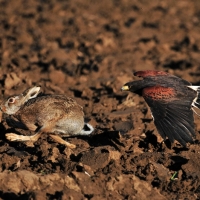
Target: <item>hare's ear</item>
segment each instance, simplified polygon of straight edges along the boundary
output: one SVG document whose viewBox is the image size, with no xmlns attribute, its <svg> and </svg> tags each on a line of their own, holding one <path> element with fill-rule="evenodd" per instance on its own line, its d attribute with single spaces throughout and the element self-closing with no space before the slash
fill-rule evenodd
<svg viewBox="0 0 200 200">
<path fill-rule="evenodd" d="M 23 96 L 25 97 L 26 101 L 33 98 L 37 97 L 37 95 L 38 95 L 41 88 L 40 86 L 35 86 L 31 88 L 30 88 L 23 92 Z"/>
</svg>

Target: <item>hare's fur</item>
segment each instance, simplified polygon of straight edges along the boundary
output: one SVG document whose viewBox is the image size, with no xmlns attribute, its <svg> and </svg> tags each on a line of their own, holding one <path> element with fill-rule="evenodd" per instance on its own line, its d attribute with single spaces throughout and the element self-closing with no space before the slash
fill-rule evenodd
<svg viewBox="0 0 200 200">
<path fill-rule="evenodd" d="M 5 113 L 10 115 L 8 119 L 14 127 L 21 128 L 26 128 L 33 131 L 36 131 L 36 134 L 31 136 L 18 135 L 13 133 L 6 134 L 6 138 L 11 141 L 31 141 L 36 142 L 42 133 L 48 133 L 54 140 L 71 148 L 75 148 L 76 146 L 65 141 L 59 136 L 65 137 L 69 136 L 82 135 L 88 135 L 94 130 L 92 126 L 88 124 L 84 123 L 84 115 L 82 107 L 73 99 L 65 96 L 66 95 L 45 95 L 36 97 L 39 93 L 40 87 L 34 87 L 27 90 L 23 93 L 17 96 L 10 97 L 8 100 L 1 105 L 1 110 Z M 85 124 L 89 130 L 84 130 Z"/>
</svg>

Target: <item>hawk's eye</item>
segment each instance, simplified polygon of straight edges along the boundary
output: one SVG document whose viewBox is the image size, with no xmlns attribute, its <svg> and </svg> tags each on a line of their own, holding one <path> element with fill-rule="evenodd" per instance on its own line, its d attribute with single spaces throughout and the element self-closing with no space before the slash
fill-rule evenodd
<svg viewBox="0 0 200 200">
<path fill-rule="evenodd" d="M 15 98 L 13 97 L 11 97 L 8 101 L 8 103 L 14 103 L 15 102 Z"/>
</svg>

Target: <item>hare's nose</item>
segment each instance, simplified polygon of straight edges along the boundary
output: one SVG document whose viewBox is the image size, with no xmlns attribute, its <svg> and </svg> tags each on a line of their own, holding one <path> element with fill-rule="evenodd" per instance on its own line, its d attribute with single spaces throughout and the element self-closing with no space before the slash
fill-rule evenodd
<svg viewBox="0 0 200 200">
<path fill-rule="evenodd" d="M 0 110 L 5 113 L 6 111 L 6 106 L 0 106 Z"/>
</svg>

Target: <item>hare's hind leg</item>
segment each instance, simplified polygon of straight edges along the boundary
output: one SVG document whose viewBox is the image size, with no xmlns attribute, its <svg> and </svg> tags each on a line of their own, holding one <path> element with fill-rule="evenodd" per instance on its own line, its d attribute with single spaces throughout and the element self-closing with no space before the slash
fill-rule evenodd
<svg viewBox="0 0 200 200">
<path fill-rule="evenodd" d="M 8 140 L 11 141 L 29 141 L 36 142 L 38 140 L 42 133 L 47 133 L 51 132 L 53 125 L 52 123 L 50 127 L 49 125 L 47 126 L 42 126 L 35 135 L 31 136 L 28 136 L 20 135 L 12 133 L 8 133 L 5 135 Z M 57 142 L 66 146 L 70 148 L 76 148 L 76 146 L 67 142 L 68 141 L 63 140 L 60 136 L 51 134 L 49 135 Z"/>
<path fill-rule="evenodd" d="M 41 135 L 41 132 L 36 133 L 35 135 L 29 136 L 19 135 L 12 133 L 8 133 L 5 135 L 7 140 L 12 141 L 30 141 L 34 142 L 38 140 Z"/>
<path fill-rule="evenodd" d="M 62 139 L 60 136 L 51 134 L 50 135 L 54 140 L 60 144 L 62 144 L 70 148 L 76 148 L 76 145 L 70 143 Z"/>
<path fill-rule="evenodd" d="M 29 141 L 36 142 L 44 131 L 45 129 L 44 125 L 43 127 L 42 127 L 36 132 L 37 133 L 31 136 L 28 136 L 20 135 L 12 133 L 8 133 L 5 135 L 7 140 L 12 141 Z M 30 129 L 28 130 L 32 130 L 32 131 L 36 129 L 37 128 L 36 126 L 32 124 L 28 124 L 27 127 Z"/>
</svg>

